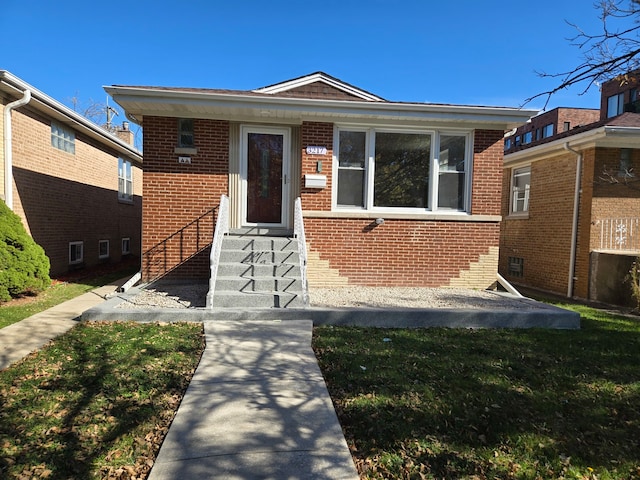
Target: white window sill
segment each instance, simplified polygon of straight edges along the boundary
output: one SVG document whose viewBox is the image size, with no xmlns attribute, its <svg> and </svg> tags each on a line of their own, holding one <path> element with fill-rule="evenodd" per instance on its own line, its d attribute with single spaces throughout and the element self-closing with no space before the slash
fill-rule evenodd
<svg viewBox="0 0 640 480">
<path fill-rule="evenodd" d="M 175 147 L 174 152 L 175 154 L 182 155 L 197 155 L 197 148 L 195 147 Z"/>
<path fill-rule="evenodd" d="M 371 211 L 354 212 L 352 211 L 309 211 L 305 210 L 302 217 L 309 218 L 326 218 L 349 219 L 365 219 L 374 220 L 378 218 L 389 219 L 425 221 L 450 221 L 473 222 L 499 222 L 503 218 L 499 215 L 472 215 L 465 212 L 437 212 L 411 213 Z"/>
<path fill-rule="evenodd" d="M 524 220 L 529 219 L 529 213 L 528 211 L 526 212 L 512 213 L 508 215 L 505 219 L 508 220 Z"/>
</svg>

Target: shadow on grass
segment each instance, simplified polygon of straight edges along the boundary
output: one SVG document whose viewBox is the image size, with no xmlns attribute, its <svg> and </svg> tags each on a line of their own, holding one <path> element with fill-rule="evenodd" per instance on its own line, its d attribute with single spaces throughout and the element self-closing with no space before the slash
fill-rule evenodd
<svg viewBox="0 0 640 480">
<path fill-rule="evenodd" d="M 583 329 L 579 331 L 509 330 L 381 330 L 326 327 L 317 330 L 314 346 L 349 442 L 353 446 L 360 470 L 372 477 L 404 478 L 426 472 L 438 478 L 456 478 L 474 475 L 504 478 L 557 478 L 564 475 L 589 475 L 592 471 L 606 478 L 637 478 L 640 460 L 640 329 L 637 322 L 626 318 L 609 316 L 607 321 L 583 319 Z"/>
<path fill-rule="evenodd" d="M 172 332 L 168 327 L 152 325 L 116 324 L 80 325 L 38 353 L 13 367 L 0 373 L 1 408 L 0 437 L 0 478 L 40 477 L 63 478 L 106 478 L 108 473 L 120 466 L 135 468 L 137 472 L 148 470 L 159 445 L 157 430 L 166 431 L 174 409 L 189 380 L 201 351 L 201 327 L 187 327 L 183 324 Z"/>
</svg>

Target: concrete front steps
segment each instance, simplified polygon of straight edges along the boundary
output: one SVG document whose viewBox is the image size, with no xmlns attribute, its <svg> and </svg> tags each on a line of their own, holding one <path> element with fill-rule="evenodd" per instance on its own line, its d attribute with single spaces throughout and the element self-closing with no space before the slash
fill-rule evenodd
<svg viewBox="0 0 640 480">
<path fill-rule="evenodd" d="M 304 301 L 297 241 L 292 237 L 236 235 L 231 234 L 224 237 L 216 279 L 213 301 L 213 308 L 305 308 Z"/>
</svg>

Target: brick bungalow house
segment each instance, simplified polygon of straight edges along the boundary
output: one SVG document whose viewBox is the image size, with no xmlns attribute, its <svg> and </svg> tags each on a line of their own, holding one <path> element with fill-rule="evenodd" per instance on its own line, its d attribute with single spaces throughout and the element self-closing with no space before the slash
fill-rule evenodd
<svg viewBox="0 0 640 480">
<path fill-rule="evenodd" d="M 112 86 L 104 88 L 126 112 L 129 119 L 144 126 L 143 251 L 162 250 L 143 266 L 143 279 L 169 273 L 176 278 L 206 278 L 213 220 L 222 194 L 229 196 L 231 234 L 291 232 L 294 221 L 294 200 L 300 197 L 309 252 L 309 285 L 432 286 L 464 286 L 484 289 L 496 281 L 500 223 L 500 199 L 504 132 L 525 122 L 534 112 L 511 108 L 392 102 L 321 72 L 250 91 L 162 87 Z"/>
<path fill-rule="evenodd" d="M 133 135 L 126 126 L 113 133 L 95 124 L 7 71 L 0 70 L 0 104 L 3 113 L 0 118 L 0 197 L 22 220 L 27 230 L 37 243 L 43 247 L 50 261 L 52 276 L 58 276 L 75 269 L 94 266 L 108 262 L 120 262 L 124 257 L 140 256 L 140 230 L 142 203 L 142 155 L 133 146 Z"/>
<path fill-rule="evenodd" d="M 624 281 L 634 257 L 640 253 L 640 116 L 635 111 L 637 80 L 624 81 L 614 80 L 602 84 L 601 106 L 599 110 L 560 108 L 541 114 L 506 137 L 505 144 L 500 255 L 500 273 L 512 283 L 568 296 L 623 305 L 631 301 L 629 286 Z"/>
</svg>

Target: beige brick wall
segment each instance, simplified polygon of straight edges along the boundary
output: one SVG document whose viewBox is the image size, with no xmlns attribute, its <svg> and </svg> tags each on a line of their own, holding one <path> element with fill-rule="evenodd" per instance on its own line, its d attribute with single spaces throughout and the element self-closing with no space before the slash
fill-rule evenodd
<svg viewBox="0 0 640 480">
<path fill-rule="evenodd" d="M 14 211 L 22 218 L 26 228 L 37 242 L 44 248 L 51 262 L 51 274 L 55 276 L 66 272 L 69 268 L 69 242 L 82 241 L 84 245 L 84 266 L 90 267 L 106 261 L 98 258 L 98 245 L 100 240 L 108 240 L 110 249 L 109 262 L 121 261 L 121 239 L 127 237 L 131 239 L 131 254 L 140 256 L 140 229 L 142 198 L 142 169 L 133 167 L 134 203 L 118 202 L 118 152 L 110 150 L 76 131 L 75 154 L 70 154 L 51 146 L 51 121 L 27 106 L 13 111 L 12 124 L 14 195 Z"/>
</svg>

